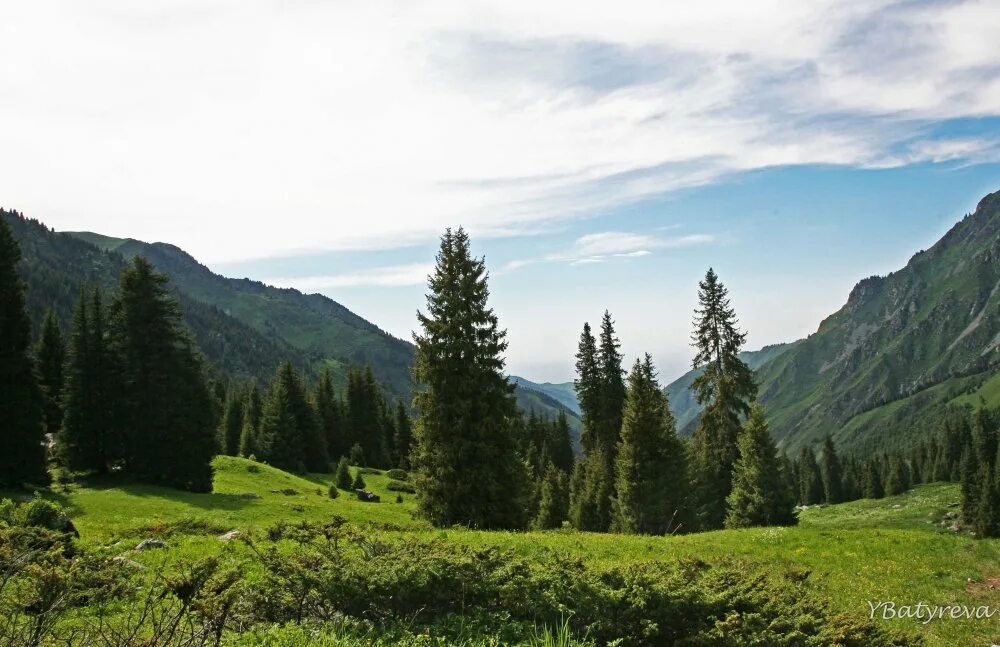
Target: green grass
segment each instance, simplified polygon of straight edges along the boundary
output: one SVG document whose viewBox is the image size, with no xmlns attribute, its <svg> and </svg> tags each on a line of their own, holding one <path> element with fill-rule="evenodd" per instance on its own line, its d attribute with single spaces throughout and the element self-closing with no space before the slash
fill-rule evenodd
<svg viewBox="0 0 1000 647">
<path fill-rule="evenodd" d="M 527 557 L 546 551 L 575 555 L 596 566 L 684 558 L 710 561 L 733 556 L 761 563 L 793 566 L 810 570 L 810 577 L 835 608 L 857 615 L 868 614 L 867 601 L 893 601 L 899 604 L 931 603 L 1000 606 L 1000 590 L 966 591 L 970 584 L 1000 576 L 1000 541 L 978 541 L 946 531 L 936 522 L 958 496 L 957 486 L 946 484 L 924 485 L 902 496 L 804 510 L 798 527 L 723 531 L 668 537 L 653 537 L 584 533 L 567 530 L 543 532 L 485 532 L 460 529 L 436 530 L 414 517 L 414 495 L 403 493 L 404 503 L 396 503 L 396 493 L 386 489 L 390 479 L 384 474 L 365 474 L 367 487 L 383 497 L 381 504 L 361 503 L 349 491 L 332 500 L 326 494 L 332 475 L 296 476 L 240 458 L 217 457 L 215 493 L 195 494 L 110 480 L 47 494 L 67 506 L 86 544 L 104 550 L 129 550 L 140 538 L 164 536 L 170 549 L 139 554 L 141 560 L 168 560 L 242 549 L 236 544 L 223 544 L 215 536 L 232 529 L 259 533 L 278 521 L 327 520 L 335 514 L 385 533 L 403 533 L 422 538 L 440 537 L 472 547 L 502 546 Z M 1000 617 L 989 620 L 939 620 L 923 627 L 913 620 L 894 620 L 900 627 L 919 628 L 933 645 L 985 644 L 1000 635 Z M 240 497 L 248 491 L 260 496 L 254 499 Z"/>
</svg>

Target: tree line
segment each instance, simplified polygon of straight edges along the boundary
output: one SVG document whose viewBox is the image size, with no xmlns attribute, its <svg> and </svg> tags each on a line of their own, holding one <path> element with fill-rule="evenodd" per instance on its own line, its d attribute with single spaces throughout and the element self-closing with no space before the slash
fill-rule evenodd
<svg viewBox="0 0 1000 647">
<path fill-rule="evenodd" d="M 44 484 L 49 480 L 47 464 L 49 457 L 71 472 L 124 473 L 136 479 L 194 491 L 212 490 L 211 458 L 219 453 L 252 457 L 291 471 L 330 471 L 330 462 L 347 455 L 356 464 L 407 468 L 411 436 L 410 417 L 404 402 L 389 403 L 370 368 L 350 367 L 344 391 L 335 390 L 331 370 L 325 370 L 311 388 L 291 362 L 281 364 L 265 393 L 254 382 L 230 384 L 218 376 L 211 376 L 182 321 L 180 307 L 166 275 L 158 274 L 145 258 L 135 257 L 121 273 L 117 290 L 109 298 L 97 287 L 79 297 L 68 335 L 64 336 L 54 312 L 47 312 L 36 344 L 32 342 L 23 284 L 16 270 L 21 251 L 6 222 L 0 220 L 0 374 L 4 388 L 0 390 L 0 481 L 3 485 Z"/>
</svg>

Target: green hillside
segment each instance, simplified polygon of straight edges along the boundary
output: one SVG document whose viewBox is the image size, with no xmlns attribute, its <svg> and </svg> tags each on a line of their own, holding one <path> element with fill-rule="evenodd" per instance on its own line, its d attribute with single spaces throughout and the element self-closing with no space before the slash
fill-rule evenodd
<svg viewBox="0 0 1000 647">
<path fill-rule="evenodd" d="M 675 417 L 678 431 L 686 436 L 691 434 L 703 407 L 696 401 L 695 394 L 690 388 L 696 378 L 703 372 L 699 369 L 689 371 L 682 376 L 665 387 L 665 391 L 668 397 L 671 409 Z M 767 346 L 757 351 L 746 351 L 740 354 L 740 358 L 752 369 L 757 370 L 764 364 L 794 347 L 798 342 L 787 344 L 776 344 Z"/>
<path fill-rule="evenodd" d="M 530 390 L 542 393 L 555 400 L 578 416 L 581 413 L 573 382 L 557 383 L 543 382 L 545 383 L 537 383 L 518 376 L 511 376 L 511 381 Z"/>
<path fill-rule="evenodd" d="M 394 396 L 408 398 L 411 390 L 410 369 L 413 357 L 413 345 L 390 335 L 333 300 L 318 294 L 306 295 L 296 290 L 275 288 L 257 281 L 229 278 L 215 274 L 184 251 L 170 244 L 115 239 L 77 231 L 71 235 L 95 242 L 128 258 L 139 254 L 151 261 L 158 270 L 169 274 L 179 291 L 193 299 L 216 307 L 262 334 L 279 339 L 289 346 L 318 361 L 331 364 L 340 378 L 348 365 L 370 363 L 380 381 Z"/>
<path fill-rule="evenodd" d="M 1000 361 L 1000 192 L 983 197 L 974 213 L 965 217 L 931 248 L 914 255 L 905 268 L 884 277 L 870 277 L 857 284 L 844 307 L 821 323 L 817 332 L 759 368 L 760 395 L 769 412 L 773 432 L 788 450 L 817 440 L 829 431 L 844 442 L 858 447 L 877 442 L 899 444 L 912 440 L 917 422 L 929 419 L 928 408 L 942 406 L 963 394 L 973 393 L 993 376 Z"/>
<path fill-rule="evenodd" d="M 382 503 L 363 503 L 346 493 L 332 500 L 325 494 L 333 475 L 313 474 L 297 476 L 240 458 L 218 457 L 215 461 L 215 488 L 211 494 L 194 494 L 109 478 L 43 493 L 66 507 L 80 533 L 83 546 L 101 555 L 114 556 L 156 569 L 187 560 L 214 557 L 236 565 L 249 554 L 240 542 L 223 542 L 217 537 L 234 529 L 262 542 L 279 521 L 292 526 L 299 522 L 327 522 L 336 515 L 348 520 L 355 538 L 375 550 L 387 550 L 397 543 L 428 542 L 473 550 L 482 560 L 492 550 L 510 551 L 511 557 L 541 564 L 543 560 L 570 559 L 575 568 L 627 568 L 659 561 L 683 566 L 743 564 L 748 576 L 757 568 L 807 585 L 807 593 L 828 600 L 832 611 L 858 623 L 869 616 L 867 601 L 894 601 L 898 604 L 969 605 L 1000 605 L 1000 589 L 990 586 L 1000 574 L 1000 540 L 976 540 L 949 532 L 937 522 L 959 496 L 957 485 L 934 484 L 921 486 L 901 496 L 803 510 L 799 527 L 731 530 L 667 537 L 584 533 L 568 530 L 540 532 L 487 532 L 456 528 L 440 531 L 413 517 L 413 495 L 403 493 L 399 504 L 384 473 L 365 474 L 369 489 L 382 496 Z M 930 646 L 985 644 L 1000 633 L 1000 617 L 989 620 L 946 620 L 923 624 L 914 619 L 876 621 L 882 627 L 919 633 Z M 143 552 L 133 550 L 138 542 L 149 538 L 165 540 L 168 548 Z M 392 644 L 392 637 L 375 630 L 363 644 Z M 309 644 L 310 639 L 269 644 Z M 464 644 L 495 644 L 467 639 Z M 379 586 L 373 572 L 370 587 Z M 330 645 L 356 644 L 331 640 Z"/>
<path fill-rule="evenodd" d="M 520 410 L 527 412 L 533 410 L 544 418 L 555 419 L 561 412 L 565 413 L 570 429 L 571 442 L 575 450 L 579 452 L 582 421 L 577 413 L 552 397 L 548 393 L 534 389 L 528 386 L 529 382 L 520 378 L 512 377 L 511 381 L 516 382 L 515 397 Z"/>
</svg>

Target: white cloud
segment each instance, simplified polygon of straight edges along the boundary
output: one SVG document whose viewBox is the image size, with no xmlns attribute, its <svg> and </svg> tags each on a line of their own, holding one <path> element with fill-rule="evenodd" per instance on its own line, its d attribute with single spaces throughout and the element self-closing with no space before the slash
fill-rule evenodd
<svg viewBox="0 0 1000 647">
<path fill-rule="evenodd" d="M 713 243 L 716 237 L 706 234 L 697 234 L 669 237 L 627 232 L 598 232 L 578 237 L 569 249 L 536 258 L 511 260 L 504 265 L 500 272 L 509 272 L 531 264 L 546 262 L 564 262 L 574 265 L 580 265 L 604 262 L 611 258 L 637 258 L 652 254 L 654 249 L 674 248 Z"/>
<path fill-rule="evenodd" d="M 210 262 L 307 250 L 383 248 L 430 240 L 448 225 L 465 224 L 475 236 L 508 236 L 673 190 L 714 182 L 730 173 L 786 164 L 896 165 L 919 161 L 996 159 L 996 148 L 926 140 L 927 125 L 943 119 L 1000 114 L 1000 75 L 996 58 L 1000 4 L 993 2 L 906 3 L 884 0 L 739 2 L 730 0 L 668 5 L 654 0 L 614 3 L 447 0 L 424 3 L 337 3 L 217 0 L 152 3 L 37 0 L 0 5 L 0 194 L 5 202 L 60 229 L 98 229 L 105 233 L 174 242 Z"/>
<path fill-rule="evenodd" d="M 283 288 L 295 288 L 306 293 L 337 288 L 366 286 L 399 287 L 425 284 L 434 264 L 419 263 L 368 268 L 352 272 L 330 275 L 264 279 L 264 283 Z"/>
</svg>

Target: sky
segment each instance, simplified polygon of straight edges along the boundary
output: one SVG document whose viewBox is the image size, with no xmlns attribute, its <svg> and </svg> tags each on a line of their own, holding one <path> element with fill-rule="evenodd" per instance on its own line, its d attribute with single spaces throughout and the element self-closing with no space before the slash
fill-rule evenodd
<svg viewBox="0 0 1000 647">
<path fill-rule="evenodd" d="M 804 337 L 842 305 L 857 280 L 898 269 L 970 211 L 984 194 L 1000 188 L 1000 1 L 591 2 L 454 0 L 441 2 L 205 0 L 54 2 L 0 3 L 0 202 L 60 230 L 83 230 L 179 245 L 217 272 L 328 295 L 397 336 L 410 338 L 438 239 L 445 227 L 465 226 L 490 270 L 491 301 L 509 335 L 508 370 L 535 381 L 572 380 L 573 355 L 583 321 L 597 322 L 606 308 L 614 316 L 627 360 L 650 351 L 665 382 L 685 372 L 692 355 L 689 339 L 698 278 L 712 265 L 728 287 L 751 348 Z"/>
</svg>

